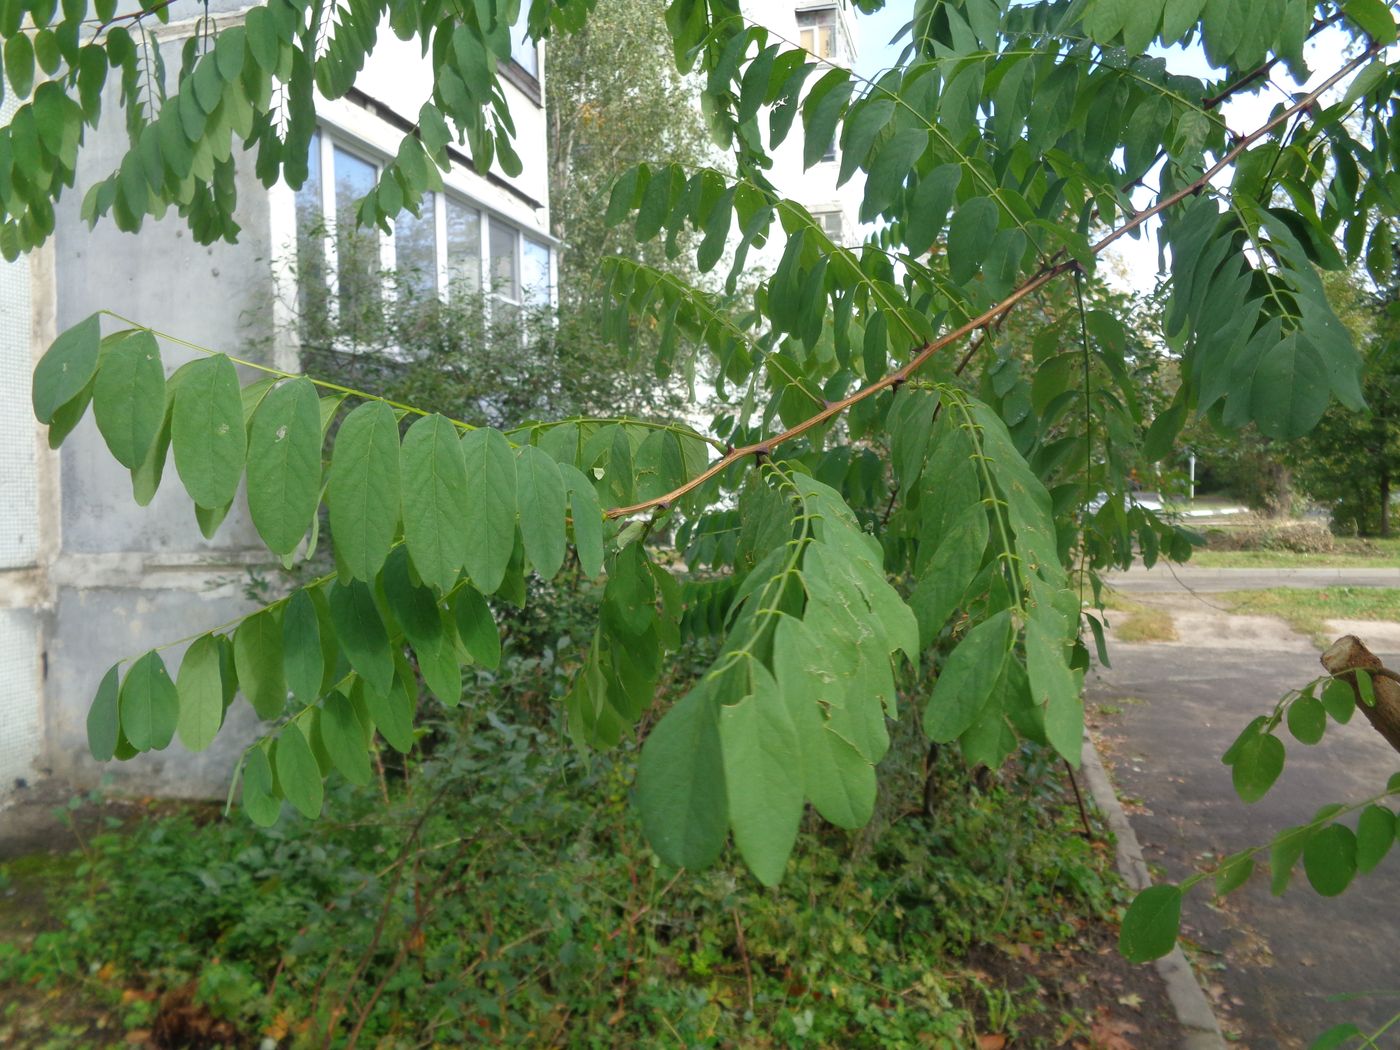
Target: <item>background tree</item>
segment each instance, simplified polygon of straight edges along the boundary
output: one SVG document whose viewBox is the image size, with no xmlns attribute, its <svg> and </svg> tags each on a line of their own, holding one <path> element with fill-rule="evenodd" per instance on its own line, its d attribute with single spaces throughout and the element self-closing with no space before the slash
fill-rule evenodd
<svg viewBox="0 0 1400 1050">
<path fill-rule="evenodd" d="M 546 92 L 549 144 L 551 226 L 561 242 L 559 262 L 561 301 L 567 307 L 586 305 L 596 309 L 605 291 L 599 277 L 601 260 L 620 253 L 666 266 L 687 277 L 696 274 L 691 252 L 665 252 L 659 244 L 639 245 L 626 232 L 604 222 L 605 204 L 618 173 L 638 164 L 678 164 L 690 170 L 717 161 L 699 110 L 699 84 L 677 70 L 672 55 L 672 38 L 665 25 L 665 0 L 600 0 L 580 30 L 550 40 Z"/>
<path fill-rule="evenodd" d="M 1288 450 L 1288 458 L 1294 466 L 1299 486 L 1313 498 L 1330 507 L 1335 530 L 1347 534 L 1391 536 L 1393 525 L 1393 499 L 1400 476 L 1400 331 L 1393 308 L 1393 291 L 1376 305 L 1376 329 L 1366 343 L 1362 383 L 1369 409 L 1363 414 L 1328 411 L 1313 431 Z"/>
</svg>

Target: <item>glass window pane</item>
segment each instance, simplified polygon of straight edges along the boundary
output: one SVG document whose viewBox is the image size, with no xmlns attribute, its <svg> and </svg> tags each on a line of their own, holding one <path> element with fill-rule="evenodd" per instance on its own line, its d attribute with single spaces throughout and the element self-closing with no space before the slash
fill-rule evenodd
<svg viewBox="0 0 1400 1050">
<path fill-rule="evenodd" d="M 819 10 L 797 12 L 797 17 L 799 28 L 799 43 L 802 48 L 819 58 L 830 59 L 837 57 L 835 14 L 834 9 L 828 8 Z"/>
<path fill-rule="evenodd" d="M 411 292 L 415 298 L 428 299 L 437 295 L 437 256 L 436 251 L 435 194 L 429 193 L 424 195 L 418 218 L 406 210 L 399 213 L 395 221 L 395 267 L 400 288 Z"/>
<path fill-rule="evenodd" d="M 520 67 L 533 76 L 538 77 L 538 50 L 534 42 L 530 40 L 527 34 L 527 21 L 523 9 L 519 23 L 511 29 L 511 57 Z"/>
<path fill-rule="evenodd" d="M 490 265 L 493 291 L 511 301 L 519 301 L 519 284 L 516 269 L 516 229 L 493 218 L 490 224 Z"/>
<path fill-rule="evenodd" d="M 324 308 L 326 271 L 324 242 L 325 222 L 322 211 L 321 143 L 319 134 L 313 134 L 309 149 L 307 178 L 296 192 L 295 201 L 297 248 L 297 298 L 299 312 L 303 320 L 303 335 L 307 334 L 304 326 L 313 318 L 313 311 L 320 312 Z"/>
<path fill-rule="evenodd" d="M 547 307 L 551 304 L 550 259 L 550 248 L 545 244 L 526 238 L 523 242 L 522 249 L 523 289 L 525 301 L 532 306 Z"/>
<path fill-rule="evenodd" d="M 378 274 L 381 266 L 377 233 L 374 229 L 358 229 L 355 201 L 373 191 L 378 175 L 373 164 L 339 147 L 334 148 L 337 267 L 339 297 L 342 319 L 346 320 L 375 301 L 378 294 Z"/>
<path fill-rule="evenodd" d="M 478 293 L 481 288 L 481 233 L 479 212 L 449 199 L 446 212 L 447 230 L 447 251 L 449 275 L 449 295 L 458 290 L 468 293 Z"/>
</svg>

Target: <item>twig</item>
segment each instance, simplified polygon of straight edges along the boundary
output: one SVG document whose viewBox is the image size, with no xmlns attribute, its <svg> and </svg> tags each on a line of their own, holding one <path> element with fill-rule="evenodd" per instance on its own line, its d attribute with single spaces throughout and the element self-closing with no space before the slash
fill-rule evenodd
<svg viewBox="0 0 1400 1050">
<path fill-rule="evenodd" d="M 1080 789 L 1073 768 L 1067 759 L 1062 759 L 1074 794 L 1086 838 L 1091 842 L 1095 841 L 1095 836 L 1091 826 Z"/>
<path fill-rule="evenodd" d="M 754 988 L 752 970 L 745 937 L 737 909 L 730 909 L 733 919 L 736 932 L 736 944 L 743 964 L 746 982 L 747 996 L 750 1014 L 754 1013 L 755 1005 Z"/>
</svg>

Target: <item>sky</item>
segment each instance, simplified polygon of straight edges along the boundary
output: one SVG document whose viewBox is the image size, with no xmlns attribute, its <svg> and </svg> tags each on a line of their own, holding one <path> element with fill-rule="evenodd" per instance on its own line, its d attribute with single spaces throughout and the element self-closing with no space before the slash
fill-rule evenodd
<svg viewBox="0 0 1400 1050">
<path fill-rule="evenodd" d="M 889 0 L 885 7 L 874 15 L 857 15 L 857 74 L 868 78 L 895 63 L 902 46 L 888 43 L 911 18 L 915 0 Z M 1123 290 L 1149 292 L 1154 286 L 1159 265 L 1155 223 L 1144 224 L 1144 236 L 1139 239 L 1124 238 L 1106 251 L 1105 277 Z M 1287 97 L 1286 92 L 1305 88 L 1279 69 L 1264 90 L 1230 99 L 1222 107 L 1222 114 L 1229 127 L 1237 133 L 1246 133 L 1266 122 L 1273 106 Z M 1346 36 L 1333 28 L 1320 34 L 1304 48 L 1314 83 L 1323 80 L 1340 64 Z M 1209 80 L 1219 73 L 1211 68 L 1199 47 L 1163 49 L 1154 46 L 1153 53 L 1164 56 L 1172 72 Z M 1150 190 L 1140 190 L 1134 201 L 1139 206 L 1152 202 Z"/>
</svg>

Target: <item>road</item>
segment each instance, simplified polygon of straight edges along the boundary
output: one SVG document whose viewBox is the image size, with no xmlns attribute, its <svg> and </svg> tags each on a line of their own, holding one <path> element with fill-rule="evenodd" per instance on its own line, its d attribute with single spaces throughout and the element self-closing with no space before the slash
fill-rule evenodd
<svg viewBox="0 0 1400 1050">
<path fill-rule="evenodd" d="M 1112 573 L 1108 578 L 1109 584 L 1122 591 L 1136 593 L 1188 594 L 1193 591 L 1202 593 L 1279 587 L 1316 588 L 1339 586 L 1400 588 L 1400 567 L 1392 568 L 1213 568 L 1171 565 L 1160 561 L 1150 570 L 1136 564 L 1130 571 Z"/>
<path fill-rule="evenodd" d="M 1181 642 L 1111 646 L 1112 667 L 1091 671 L 1088 696 L 1090 718 L 1149 864 L 1163 877 L 1177 881 L 1220 856 L 1266 842 L 1279 830 L 1308 820 L 1322 804 L 1372 796 L 1400 766 L 1400 760 L 1359 715 L 1346 726 L 1330 724 L 1324 741 L 1310 749 L 1289 739 L 1285 771 L 1267 798 L 1249 807 L 1238 800 L 1220 756 L 1251 717 L 1270 711 L 1278 697 L 1321 673 L 1311 642 L 1270 618 L 1226 616 L 1204 610 L 1185 625 Z M 1203 886 L 1188 895 L 1184 933 L 1200 946 L 1196 959 L 1225 1028 L 1252 1050 L 1305 1047 L 1322 1030 L 1346 1020 L 1377 1027 L 1400 1008 L 1400 907 L 1400 849 L 1372 873 L 1357 880 L 1341 897 L 1321 898 L 1310 889 L 1299 865 L 1286 896 L 1272 898 L 1264 864 L 1245 886 L 1216 907 Z M 1376 990 L 1390 997 L 1338 1002 L 1329 997 Z M 1398 1046 L 1395 1029 L 1378 1045 Z"/>
</svg>

